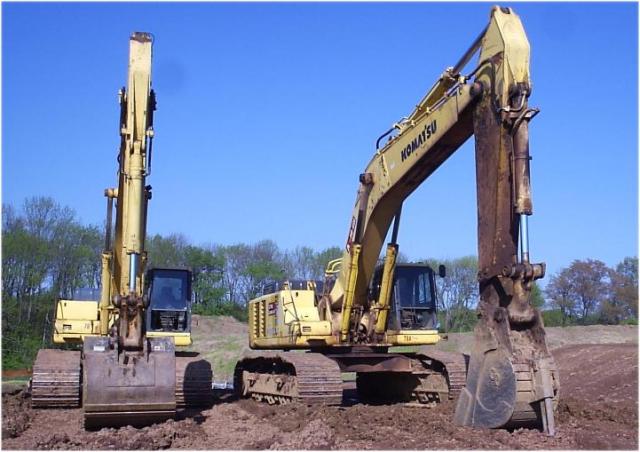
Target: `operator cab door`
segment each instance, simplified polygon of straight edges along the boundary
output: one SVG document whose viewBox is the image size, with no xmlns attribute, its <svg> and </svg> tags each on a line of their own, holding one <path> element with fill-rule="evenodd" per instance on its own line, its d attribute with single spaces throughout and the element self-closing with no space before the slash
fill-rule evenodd
<svg viewBox="0 0 640 452">
<path fill-rule="evenodd" d="M 190 304 L 191 300 L 191 274 L 188 270 L 180 269 L 170 269 L 154 268 L 147 272 L 146 282 L 149 301 L 146 318 L 146 328 L 148 332 L 171 332 L 186 333 L 190 332 L 191 318 Z"/>
<path fill-rule="evenodd" d="M 388 318 L 388 330 L 434 330 L 438 328 L 436 311 L 435 278 L 433 270 L 429 266 L 422 264 L 397 264 L 394 273 L 394 280 L 390 303 L 390 312 Z"/>
</svg>

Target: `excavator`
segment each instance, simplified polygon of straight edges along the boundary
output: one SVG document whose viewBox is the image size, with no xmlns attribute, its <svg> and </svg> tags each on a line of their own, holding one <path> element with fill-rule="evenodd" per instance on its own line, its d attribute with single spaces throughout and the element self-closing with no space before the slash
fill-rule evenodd
<svg viewBox="0 0 640 452">
<path fill-rule="evenodd" d="M 107 208 L 105 243 L 101 265 L 101 287 L 99 300 L 57 300 L 53 343 L 71 345 L 63 349 L 40 349 L 34 364 L 31 384 L 32 404 L 34 408 L 65 408 L 83 406 L 85 427 L 91 429 L 107 426 L 144 425 L 174 417 L 177 409 L 205 404 L 211 402 L 212 374 L 211 365 L 197 354 L 188 352 L 176 352 L 176 346 L 191 345 L 191 270 L 183 268 L 147 268 L 147 254 L 145 246 L 148 201 L 152 198 L 151 186 L 145 184 L 151 168 L 154 111 L 156 107 L 156 98 L 151 86 L 152 37 L 149 33 L 135 32 L 130 38 L 129 51 L 128 89 L 122 88 L 119 93 L 121 142 L 118 157 L 118 188 L 106 188 Z M 115 231 L 112 231 L 114 200 L 116 205 Z M 81 351 L 72 349 L 74 345 L 82 345 Z"/>
<path fill-rule="evenodd" d="M 375 154 L 359 178 L 359 185 L 343 257 L 328 263 L 324 281 L 286 281 L 249 303 L 249 339 L 251 351 L 235 365 L 234 385 L 238 395 L 272 403 L 292 402 L 340 404 L 342 397 L 341 372 L 355 372 L 358 397 L 427 405 L 457 398 L 454 420 L 455 424 L 480 428 L 536 427 L 551 435 L 555 433 L 554 410 L 558 402 L 559 380 L 556 365 L 548 349 L 541 315 L 530 303 L 533 282 L 545 275 L 545 264 L 529 261 L 528 217 L 532 214 L 528 123 L 539 111 L 527 105 L 532 88 L 529 71 L 530 47 L 522 23 L 512 9 L 495 6 L 491 11 L 489 24 L 455 66 L 447 68 L 407 118 L 403 118 L 378 139 Z M 479 300 L 473 352 L 468 356 L 436 350 L 434 346 L 440 339 L 434 317 L 434 270 L 422 264 L 397 264 L 399 222 L 403 201 L 473 135 L 475 139 L 478 227 Z M 391 240 L 385 248 L 383 265 L 376 266 L 393 221 Z M 480 61 L 466 76 L 462 72 L 477 52 Z M 406 353 L 394 346 L 419 346 Z"/>
</svg>

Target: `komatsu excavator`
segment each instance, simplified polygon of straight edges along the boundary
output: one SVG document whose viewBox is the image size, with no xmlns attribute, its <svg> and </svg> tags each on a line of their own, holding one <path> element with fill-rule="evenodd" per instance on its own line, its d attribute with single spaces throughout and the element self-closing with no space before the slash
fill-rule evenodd
<svg viewBox="0 0 640 452">
<path fill-rule="evenodd" d="M 63 349 L 41 349 L 34 364 L 31 386 L 33 408 L 78 407 L 82 403 L 86 428 L 129 424 L 142 425 L 174 417 L 176 408 L 206 404 L 211 401 L 212 372 L 210 364 L 196 354 L 185 352 L 176 354 L 175 346 L 191 345 L 191 272 L 187 269 L 151 268 L 145 273 L 147 258 L 145 244 L 148 202 L 151 198 L 151 186 L 145 183 L 151 170 L 153 115 L 156 105 L 155 95 L 151 87 L 152 38 L 150 34 L 137 32 L 130 37 L 128 88 L 120 91 L 120 128 L 121 142 L 118 158 L 118 187 L 106 189 L 107 211 L 105 249 L 102 255 L 101 293 L 99 301 L 79 300 L 58 300 L 53 340 L 59 344 L 82 344 L 82 351 Z M 112 216 L 116 199 L 115 237 L 112 244 Z"/>
<path fill-rule="evenodd" d="M 554 407 L 558 400 L 559 379 L 554 361 L 548 350 L 541 315 L 530 303 L 533 281 L 544 276 L 545 264 L 531 264 L 529 257 L 527 218 L 532 212 L 529 173 L 528 124 L 539 110 L 528 107 L 531 84 L 529 73 L 529 44 L 520 20 L 511 8 L 493 7 L 487 27 L 455 66 L 447 69 L 410 114 L 379 138 L 375 154 L 362 174 L 343 258 L 329 263 L 322 290 L 312 281 L 302 284 L 289 282 L 249 303 L 250 348 L 281 351 L 263 352 L 240 360 L 235 367 L 235 387 L 239 395 L 275 403 L 294 401 L 341 404 L 341 372 L 356 372 L 359 398 L 371 397 L 429 404 L 458 397 L 454 420 L 457 424 L 485 428 L 534 426 L 554 435 Z M 398 229 L 402 204 L 407 197 L 473 135 L 475 139 L 478 221 L 479 305 L 474 349 L 470 357 L 435 350 L 433 346 L 440 338 L 433 320 L 434 271 L 422 265 L 396 265 Z M 394 225 L 382 268 L 376 272 L 376 262 L 393 221 Z M 401 345 L 424 345 L 417 352 L 394 352 L 391 347 Z M 479 63 L 467 76 L 460 73 L 478 51 Z M 413 307 L 413 315 L 402 316 L 407 307 Z M 291 349 L 307 349 L 307 354 L 287 351 Z"/>
</svg>

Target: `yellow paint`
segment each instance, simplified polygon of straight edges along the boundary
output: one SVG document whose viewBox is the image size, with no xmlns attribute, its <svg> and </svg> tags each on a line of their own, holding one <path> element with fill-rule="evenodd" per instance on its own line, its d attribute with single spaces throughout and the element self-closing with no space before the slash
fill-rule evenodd
<svg viewBox="0 0 640 452">
<path fill-rule="evenodd" d="M 312 343 L 318 344 L 322 342 L 329 344 L 335 343 L 335 339 L 332 335 L 330 321 L 320 321 L 318 310 L 315 304 L 315 291 L 311 289 L 291 290 L 285 287 L 285 289 L 251 300 L 249 304 L 249 339 L 250 347 L 255 349 L 268 348 L 309 348 Z"/>
<path fill-rule="evenodd" d="M 94 301 L 64 300 L 60 300 L 57 304 L 56 319 L 65 320 L 82 320 L 93 321 L 98 320 L 98 302 Z"/>
<path fill-rule="evenodd" d="M 192 344 L 192 339 L 190 333 L 167 332 L 147 332 L 146 336 L 150 338 L 157 337 L 173 337 L 176 346 L 188 346 Z"/>
<path fill-rule="evenodd" d="M 386 335 L 386 342 L 390 345 L 394 346 L 405 345 L 430 345 L 438 343 L 441 339 L 440 336 L 436 330 L 402 330 L 398 331 L 388 331 Z"/>
<path fill-rule="evenodd" d="M 391 291 L 393 284 L 393 278 L 395 267 L 397 252 L 397 245 L 393 244 L 389 244 L 387 249 L 380 288 L 379 298 L 377 308 L 378 312 L 375 329 L 376 334 L 384 334 L 386 327 L 391 295 Z"/>
</svg>

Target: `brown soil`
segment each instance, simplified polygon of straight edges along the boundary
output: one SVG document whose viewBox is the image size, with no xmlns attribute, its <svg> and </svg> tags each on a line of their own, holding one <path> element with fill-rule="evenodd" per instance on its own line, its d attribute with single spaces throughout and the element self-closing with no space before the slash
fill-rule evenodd
<svg viewBox="0 0 640 452">
<path fill-rule="evenodd" d="M 178 420 L 140 429 L 129 427 L 89 432 L 82 430 L 82 410 L 32 410 L 24 392 L 3 394 L 3 449 L 162 449 L 171 448 L 194 449 L 532 449 L 638 449 L 638 352 L 637 345 L 571 345 L 553 351 L 561 373 L 561 401 L 557 417 L 558 433 L 553 439 L 538 431 L 521 429 L 511 432 L 503 430 L 482 431 L 452 425 L 453 403 L 446 403 L 432 409 L 401 406 L 370 406 L 347 401 L 343 407 L 310 407 L 302 405 L 270 406 L 225 396 L 209 410 L 180 413 Z"/>
<path fill-rule="evenodd" d="M 8 370 L 2 370 L 2 377 L 5 378 L 28 377 L 29 377 L 33 374 L 31 369 L 10 369 Z"/>
</svg>

